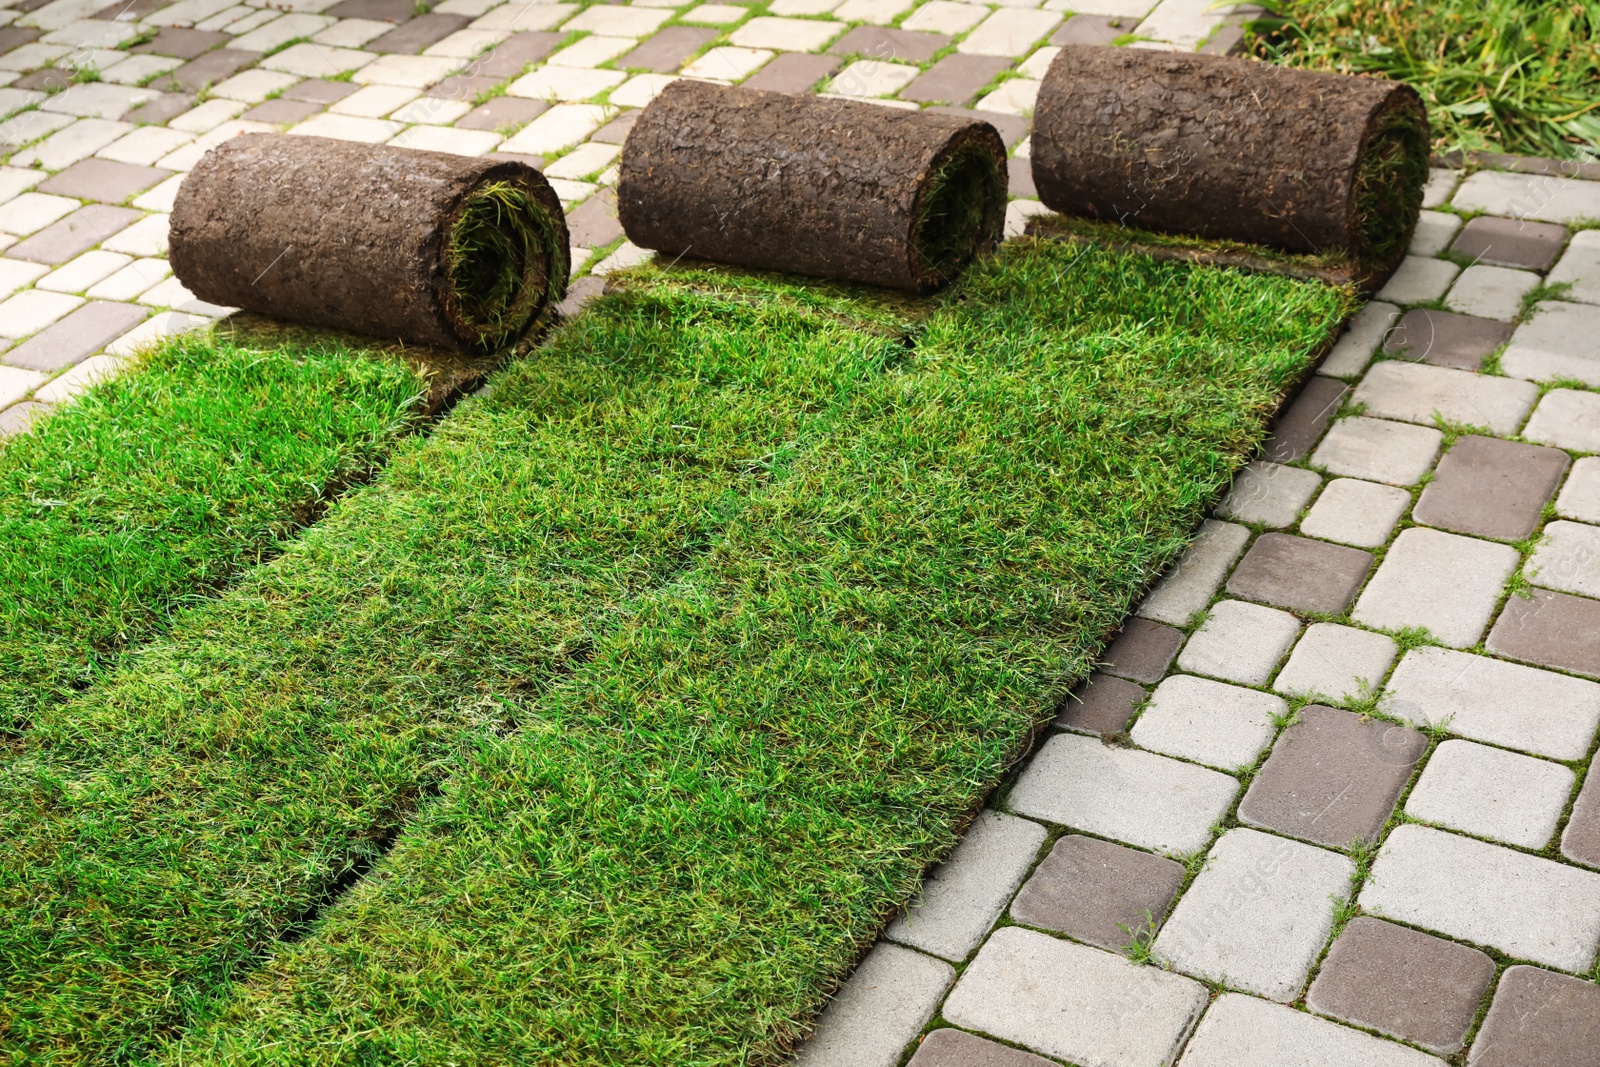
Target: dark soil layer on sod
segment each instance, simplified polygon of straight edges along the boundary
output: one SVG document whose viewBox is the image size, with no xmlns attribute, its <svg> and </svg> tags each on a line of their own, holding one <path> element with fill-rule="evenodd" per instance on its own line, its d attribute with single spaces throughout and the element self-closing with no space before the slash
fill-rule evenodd
<svg viewBox="0 0 1600 1067">
<path fill-rule="evenodd" d="M 48 1062 L 481 1062 L 710 1065 L 774 1062 L 967 818 L 1258 440 L 1276 403 L 1348 309 L 1346 294 L 1323 286 L 1022 240 L 983 262 L 921 323 L 829 293 L 697 273 L 608 295 L 433 436 L 405 447 L 375 485 L 348 496 L 308 535 L 22 745 L 0 786 L 0 1047 Z"/>
<path fill-rule="evenodd" d="M 128 375 L 99 385 L 24 434 L 0 444 L 0 706 L 0 738 L 25 728 L 46 709 L 88 687 L 131 648 L 166 630 L 174 613 L 270 555 L 316 515 L 328 494 L 366 476 L 414 421 L 427 389 L 421 377 L 404 363 L 336 345 L 281 347 L 190 339 L 169 340 Z"/>
</svg>

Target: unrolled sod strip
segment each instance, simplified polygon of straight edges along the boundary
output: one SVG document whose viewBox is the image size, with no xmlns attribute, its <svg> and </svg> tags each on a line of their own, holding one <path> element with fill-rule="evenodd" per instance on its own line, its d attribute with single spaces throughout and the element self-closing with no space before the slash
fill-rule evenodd
<svg viewBox="0 0 1600 1067">
<path fill-rule="evenodd" d="M 1002 236 L 1006 191 L 1004 146 L 991 124 L 946 114 L 904 112 L 862 102 L 774 93 L 684 80 L 669 85 L 644 111 L 627 138 L 623 151 L 618 201 L 620 222 L 632 243 L 666 254 L 924 292 L 948 282 L 975 255 L 992 250 Z"/>
<path fill-rule="evenodd" d="M 526 164 L 309 137 L 264 134 L 238 136 L 209 151 L 180 186 L 170 225 L 170 260 L 176 275 L 199 299 L 291 320 L 420 345 L 469 352 L 491 352 L 518 339 L 541 312 L 564 294 L 569 262 L 568 233 L 559 199 L 539 172 Z"/>
<path fill-rule="evenodd" d="M 1417 92 L 1402 83 L 1285 68 L 1240 58 L 1086 46 L 1063 48 L 1047 71 L 1038 96 L 1031 142 L 1032 174 L 1042 202 L 1060 213 L 1116 221 L 1144 229 L 1271 245 L 1295 252 L 1345 254 L 1383 275 L 1402 258 L 1420 211 L 1430 140 L 1425 108 Z"/>
</svg>

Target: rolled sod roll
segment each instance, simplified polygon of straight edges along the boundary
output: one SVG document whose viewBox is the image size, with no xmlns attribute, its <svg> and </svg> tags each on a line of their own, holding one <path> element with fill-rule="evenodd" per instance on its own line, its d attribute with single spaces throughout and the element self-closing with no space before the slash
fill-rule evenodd
<svg viewBox="0 0 1600 1067">
<path fill-rule="evenodd" d="M 863 102 L 785 94 L 681 80 L 671 84 L 647 106 L 627 137 L 622 156 L 618 201 L 619 220 L 631 242 L 670 256 L 687 256 L 735 265 L 862 282 L 909 291 L 929 291 L 952 279 L 973 256 L 993 249 L 1002 236 L 1006 195 L 1004 145 L 992 125 L 953 115 L 899 111 Z"/>
<path fill-rule="evenodd" d="M 518 161 L 475 158 L 314 137 L 258 134 L 237 136 L 210 150 L 180 185 L 170 223 L 169 258 L 175 274 L 199 299 L 281 318 L 425 346 L 479 353 L 493 351 L 519 338 L 543 309 L 562 299 L 569 271 L 568 232 L 559 199 L 538 171 Z"/>
<path fill-rule="evenodd" d="M 1418 218 L 1428 166 L 1430 137 L 1425 108 L 1418 94 L 1404 83 L 1291 69 L 1236 57 L 1069 45 L 1051 63 L 1038 94 L 1030 147 L 1035 185 L 1044 204 L 1058 212 L 1120 222 L 1146 229 L 1271 245 L 1294 252 L 1347 254 L 1366 264 L 1398 263 Z"/>
</svg>

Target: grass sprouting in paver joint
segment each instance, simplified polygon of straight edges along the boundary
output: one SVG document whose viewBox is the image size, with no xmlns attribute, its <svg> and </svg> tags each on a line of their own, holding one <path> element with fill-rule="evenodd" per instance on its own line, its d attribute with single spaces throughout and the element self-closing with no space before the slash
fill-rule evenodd
<svg viewBox="0 0 1600 1067">
<path fill-rule="evenodd" d="M 129 373 L 104 383 L 0 447 L 0 702 L 0 734 L 22 730 L 45 708 L 89 686 L 128 649 L 165 630 L 174 612 L 269 555 L 308 521 L 331 492 L 368 474 L 410 425 L 425 385 L 407 365 L 336 345 L 289 348 L 204 341 L 185 336 L 163 343 Z"/>
<path fill-rule="evenodd" d="M 605 297 L 428 442 L 405 448 L 376 485 L 346 498 L 324 524 L 96 695 L 0 781 L 0 910 L 0 1035 L 64 1062 L 107 1060 L 116 1048 L 174 1062 L 267 1062 L 288 1048 L 309 1062 L 773 1063 L 954 834 L 1150 578 L 1182 548 L 1199 516 L 1264 430 L 1266 416 L 1346 309 L 1346 295 L 1322 286 L 1021 241 L 974 268 L 905 345 L 806 292 L 750 285 L 739 299 L 659 284 Z M 396 846 L 294 946 L 270 942 L 349 866 L 405 821 Z M 438 799 L 415 805 L 422 781 L 441 783 Z"/>
</svg>

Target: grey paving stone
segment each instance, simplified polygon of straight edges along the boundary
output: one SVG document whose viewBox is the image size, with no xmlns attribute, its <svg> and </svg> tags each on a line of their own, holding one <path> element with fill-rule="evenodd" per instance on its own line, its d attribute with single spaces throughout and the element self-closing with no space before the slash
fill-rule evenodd
<svg viewBox="0 0 1600 1067">
<path fill-rule="evenodd" d="M 1452 202 L 1456 208 L 1466 211 L 1482 211 L 1489 214 L 1565 224 L 1600 217 L 1600 182 L 1485 170 L 1470 176 L 1455 193 Z"/>
<path fill-rule="evenodd" d="M 1600 684 L 1522 665 L 1448 649 L 1425 647 L 1408 651 L 1388 682 L 1386 710 L 1416 725 L 1443 725 L 1453 734 L 1561 760 L 1579 760 L 1587 753 L 1600 721 Z"/>
<path fill-rule="evenodd" d="M 1207 991 L 1200 983 L 1153 968 L 1135 965 L 1119 956 L 1015 926 L 996 931 L 963 975 L 943 1007 L 943 1016 L 956 1025 L 976 1029 L 1054 1057 L 1097 1067 L 1147 1067 L 1171 1063 L 1207 1002 Z"/>
<path fill-rule="evenodd" d="M 1238 601 L 1224 600 L 1213 607 L 1199 629 L 1190 639 L 1177 661 L 1181 669 L 1251 685 L 1264 685 L 1298 635 L 1300 622 L 1288 613 Z"/>
<path fill-rule="evenodd" d="M 1424 210 L 1420 213 L 1408 250 L 1409 254 L 1417 256 L 1435 256 L 1446 249 L 1461 227 L 1462 221 L 1459 216 L 1443 212 Z"/>
<path fill-rule="evenodd" d="M 228 48 L 222 48 L 204 53 L 151 83 L 151 87 L 167 92 L 198 92 L 212 85 L 218 84 L 242 70 L 254 65 L 261 57 L 260 53 Z"/>
<path fill-rule="evenodd" d="M 1300 524 L 1301 533 L 1309 536 L 1369 548 L 1378 547 L 1387 541 L 1395 526 L 1411 503 L 1411 494 L 1400 488 L 1349 478 L 1331 480 Z"/>
<path fill-rule="evenodd" d="M 1431 301 L 1442 297 L 1461 269 L 1453 263 L 1443 260 L 1407 255 L 1399 266 L 1376 295 L 1378 300 L 1403 305 Z"/>
<path fill-rule="evenodd" d="M 1556 520 L 1545 526 L 1544 537 L 1531 554 L 1526 569 L 1529 580 L 1542 587 L 1589 597 L 1600 597 L 1600 527 L 1564 520 Z"/>
<path fill-rule="evenodd" d="M 1600 456 L 1591 456 L 1576 460 L 1556 502 L 1556 510 L 1560 517 L 1600 525 Z"/>
<path fill-rule="evenodd" d="M 400 0 L 341 0 L 341 2 L 327 9 L 324 13 L 335 18 L 357 18 L 398 23 L 405 22 L 416 14 L 417 9 L 414 1 Z"/>
<path fill-rule="evenodd" d="M 415 55 L 465 26 L 472 20 L 462 16 L 430 12 L 407 20 L 403 24 L 363 45 L 363 50 L 384 54 Z"/>
<path fill-rule="evenodd" d="M 1341 419 L 1334 423 L 1312 457 L 1312 464 L 1334 474 L 1399 485 L 1414 485 L 1432 465 L 1443 439 L 1442 433 L 1436 429 L 1385 420 L 1357 416 Z"/>
<path fill-rule="evenodd" d="M 619 69 L 643 69 L 664 73 L 675 72 L 692 56 L 721 35 L 721 29 L 678 25 L 664 28 L 615 61 L 613 65 Z"/>
<path fill-rule="evenodd" d="M 838 56 L 858 56 L 869 59 L 919 64 L 927 61 L 951 43 L 951 38 L 943 34 L 903 30 L 871 25 L 862 25 L 851 30 L 828 46 L 827 53 Z"/>
<path fill-rule="evenodd" d="M 477 130 L 509 130 L 521 127 L 549 109 L 550 105 L 546 102 L 510 96 L 500 96 L 492 99 L 470 111 L 454 124 L 458 127 Z M 595 247 L 584 244 L 574 236 L 573 243 L 585 247 Z"/>
<path fill-rule="evenodd" d="M 944 962 L 900 946 L 881 942 L 873 948 L 822 1013 L 812 1036 L 801 1046 L 794 1067 L 895 1067 L 908 1043 L 914 1039 L 930 1019 L 955 973 L 952 967 Z"/>
<path fill-rule="evenodd" d="M 156 97 L 130 110 L 124 117 L 125 121 L 136 124 L 157 125 L 164 125 L 174 118 L 191 110 L 195 105 L 195 97 L 181 92 L 158 92 Z"/>
<path fill-rule="evenodd" d="M 1318 623 L 1311 626 L 1295 647 L 1283 669 L 1274 681 L 1275 690 L 1290 696 L 1313 697 L 1336 701 L 1357 701 L 1365 694 L 1376 692 L 1398 652 L 1395 642 L 1387 636 L 1336 624 Z"/>
<path fill-rule="evenodd" d="M 1351 921 L 1333 945 L 1306 997 L 1309 1010 L 1421 1045 L 1432 1052 L 1448 1056 L 1459 1050 L 1497 970 L 1493 959 L 1481 951 L 1375 919 L 1359 917 Z"/>
<path fill-rule="evenodd" d="M 1130 738 L 1144 749 L 1189 760 L 1228 771 L 1252 766 L 1274 735 L 1274 717 L 1287 713 L 1287 703 L 1277 697 L 1250 689 L 1187 675 L 1174 675 L 1157 686 L 1149 706 L 1131 729 Z"/>
<path fill-rule="evenodd" d="M 1487 356 L 1509 340 L 1513 331 L 1509 323 L 1433 309 L 1413 309 L 1405 314 L 1383 343 L 1383 352 L 1410 361 L 1476 372 Z"/>
<path fill-rule="evenodd" d="M 778 55 L 742 84 L 746 87 L 793 94 L 803 93 L 838 70 L 843 63 L 837 57 L 796 52 L 786 52 Z"/>
<path fill-rule="evenodd" d="M 1367 416 L 1417 423 L 1427 426 L 1435 425 L 1437 416 L 1456 424 L 1488 427 L 1491 432 L 1508 436 L 1518 429 L 1538 398 L 1538 389 L 1529 383 L 1474 374 L 1453 369 L 1387 360 L 1372 367 L 1356 389 L 1351 401 L 1365 405 Z"/>
<path fill-rule="evenodd" d="M 1564 451 L 1468 434 L 1458 439 L 1437 465 L 1435 477 L 1423 491 L 1412 514 L 1416 522 L 1460 533 L 1506 540 L 1521 540 L 1530 535 L 1538 524 L 1544 506 L 1554 494 L 1571 460 Z"/>
<path fill-rule="evenodd" d="M 225 44 L 232 39 L 228 34 L 183 27 L 165 26 L 150 40 L 127 49 L 132 54 L 152 54 L 186 60 L 190 60 Z"/>
<path fill-rule="evenodd" d="M 1216 511 L 1220 517 L 1275 528 L 1286 527 L 1294 522 L 1321 484 L 1321 477 L 1312 471 L 1259 461 L 1247 465 L 1236 475 L 1230 491 Z"/>
<path fill-rule="evenodd" d="M 1381 848 L 1359 900 L 1365 912 L 1493 948 L 1512 956 L 1566 970 L 1586 970 L 1593 964 L 1600 937 L 1600 874 L 1415 824 L 1397 826 Z"/>
<path fill-rule="evenodd" d="M 1530 271 L 1480 264 L 1467 267 L 1457 279 L 1445 299 L 1446 306 L 1454 312 L 1509 322 L 1520 316 L 1523 297 L 1541 283 L 1540 275 Z"/>
<path fill-rule="evenodd" d="M 1244 823 L 1332 847 L 1347 848 L 1353 842 L 1374 840 L 1388 820 L 1416 762 L 1427 752 L 1427 738 L 1416 730 L 1315 704 L 1301 710 L 1299 721 L 1285 730 L 1239 806 L 1239 819 Z"/>
<path fill-rule="evenodd" d="M 1501 358 L 1502 370 L 1511 377 L 1539 381 L 1561 378 L 1577 380 L 1592 386 L 1600 385 L 1600 306 L 1559 301 L 1543 301 L 1538 304 L 1530 318 L 1518 327 Z"/>
<path fill-rule="evenodd" d="M 1572 770 L 1559 764 L 1459 739 L 1446 740 L 1434 751 L 1407 800 L 1406 811 L 1414 818 L 1473 835 L 1540 851 L 1549 844 L 1576 779 Z"/>
<path fill-rule="evenodd" d="M 1555 389 L 1545 395 L 1524 428 L 1522 436 L 1530 440 L 1552 444 L 1575 451 L 1600 452 L 1600 395 L 1574 389 Z"/>
<path fill-rule="evenodd" d="M 974 820 L 949 858 L 928 874 L 919 893 L 887 928 L 886 938 L 959 963 L 976 948 L 1021 883 L 1047 836 L 1040 824 L 986 809 Z"/>
<path fill-rule="evenodd" d="M 1008 58 L 953 53 L 944 57 L 909 83 L 898 95 L 903 99 L 921 102 L 940 102 L 960 105 L 970 101 L 1001 72 L 1010 68 L 1012 64 Z"/>
<path fill-rule="evenodd" d="M 36 191 L 86 200 L 117 204 L 152 187 L 172 175 L 171 171 L 92 157 L 80 161 L 46 179 L 36 187 Z"/>
<path fill-rule="evenodd" d="M 959 1030 L 945 1028 L 934 1031 L 924 1039 L 906 1067 L 1056 1067 L 1051 1061 Z"/>
<path fill-rule="evenodd" d="M 1172 627 L 1134 616 L 1128 619 L 1101 657 L 1102 671 L 1142 683 L 1155 683 L 1163 677 L 1184 641 L 1182 632 Z"/>
<path fill-rule="evenodd" d="M 1600 632 L 1600 601 L 1541 589 L 1532 589 L 1527 596 L 1510 597 L 1486 640 L 1486 647 L 1493 653 L 1600 679 L 1600 642 L 1593 637 Z"/>
<path fill-rule="evenodd" d="M 1548 270 L 1555 261 L 1567 237 L 1565 228 L 1554 224 L 1491 216 L 1480 216 L 1469 221 L 1451 246 L 1451 251 L 1480 263 L 1538 271 Z"/>
<path fill-rule="evenodd" d="M 1317 375 L 1311 378 L 1274 422 L 1271 435 L 1263 447 L 1263 455 L 1266 460 L 1281 463 L 1295 462 L 1305 457 L 1325 431 L 1348 391 L 1348 386 L 1332 378 Z"/>
<path fill-rule="evenodd" d="M 1574 235 L 1565 253 L 1546 278 L 1551 285 L 1563 283 L 1569 286 L 1567 298 L 1588 303 L 1600 303 L 1600 231 L 1586 230 Z"/>
<path fill-rule="evenodd" d="M 1440 643 L 1457 648 L 1475 645 L 1483 635 L 1506 582 L 1520 561 L 1517 551 L 1509 546 L 1414 526 L 1401 532 L 1361 595 L 1351 618 L 1367 626 L 1394 631 L 1417 627 L 1426 628 Z"/>
<path fill-rule="evenodd" d="M 1231 992 L 1219 998 L 1201 1022 L 1178 1067 L 1441 1067 L 1443 1061 L 1413 1049 L 1280 1005 Z"/>
<path fill-rule="evenodd" d="M 1355 864 L 1342 855 L 1251 829 L 1235 828 L 1224 834 L 1211 850 L 1204 868 L 1179 901 L 1154 943 L 1153 954 L 1179 971 L 1285 1003 L 1295 1000 L 1332 929 L 1334 902 L 1346 899 Z"/>
<path fill-rule="evenodd" d="M 1048 740 L 1020 777 L 1007 802 L 1017 813 L 1173 855 L 1184 856 L 1207 845 L 1212 826 L 1226 813 L 1238 788 L 1238 781 L 1228 775 L 1139 750 L 1110 746 L 1090 737 L 1062 733 Z"/>
<path fill-rule="evenodd" d="M 65 263 L 124 229 L 143 216 L 142 211 L 103 204 L 88 204 L 6 250 L 6 257 L 54 265 Z"/>
<path fill-rule="evenodd" d="M 1379 299 L 1366 304 L 1349 320 L 1343 333 L 1317 370 L 1320 374 L 1338 378 L 1350 378 L 1360 374 L 1366 367 L 1372 356 L 1399 318 L 1401 310 L 1396 305 Z"/>
<path fill-rule="evenodd" d="M 1208 519 L 1204 521 L 1194 542 L 1160 582 L 1147 594 L 1136 612 L 1139 616 L 1175 625 L 1187 625 L 1195 613 L 1205 609 L 1249 538 L 1249 529 L 1240 525 Z"/>
<path fill-rule="evenodd" d="M 265 122 L 276 125 L 297 123 L 324 111 L 321 105 L 300 101 L 279 98 L 264 102 L 251 108 L 240 116 L 241 120 Z"/>
<path fill-rule="evenodd" d="M 1055 931 L 1109 951 L 1120 951 L 1152 923 L 1159 927 L 1186 875 L 1183 865 L 1169 859 L 1080 835 L 1069 835 L 1059 840 L 1013 900 L 1010 914 L 1016 922 Z"/>
<path fill-rule="evenodd" d="M 0 28 L 0 54 L 6 53 L 38 39 L 42 34 L 41 29 L 11 25 Z"/>
<path fill-rule="evenodd" d="M 1470 1067 L 1594 1067 L 1600 1056 L 1600 985 L 1522 964 L 1506 969 L 1468 1060 Z"/>
<path fill-rule="evenodd" d="M 1049 37 L 1049 44 L 1057 46 L 1074 45 L 1112 45 L 1116 38 L 1132 32 L 1139 19 L 1123 16 L 1079 14 L 1072 16 Z"/>
<path fill-rule="evenodd" d="M 142 321 L 150 311 L 147 307 L 108 301 L 90 301 L 0 357 L 1 363 L 46 373 L 51 373 L 72 365 L 91 355 Z"/>
<path fill-rule="evenodd" d="M 356 91 L 359 87 L 352 83 L 332 82 L 320 79 L 306 79 L 286 89 L 280 98 L 327 106 L 340 100 Z"/>
<path fill-rule="evenodd" d="M 1595 771 L 1596 763 L 1591 765 L 1562 837 L 1561 853 L 1571 860 L 1600 870 L 1600 772 Z"/>
<path fill-rule="evenodd" d="M 1305 612 L 1340 614 L 1348 607 L 1372 565 L 1372 554 L 1358 549 L 1286 534 L 1268 533 L 1258 538 L 1228 580 L 1227 591 L 1233 595 Z"/>
<path fill-rule="evenodd" d="M 515 34 L 496 46 L 491 53 L 478 59 L 471 68 L 473 74 L 500 79 L 514 77 L 523 73 L 529 65 L 544 59 L 556 50 L 568 36 L 564 32 L 530 31 Z"/>
<path fill-rule="evenodd" d="M 1055 724 L 1065 729 L 1102 734 L 1121 733 L 1147 694 L 1143 688 L 1131 682 L 1097 672 L 1076 687 L 1064 702 Z"/>
</svg>

